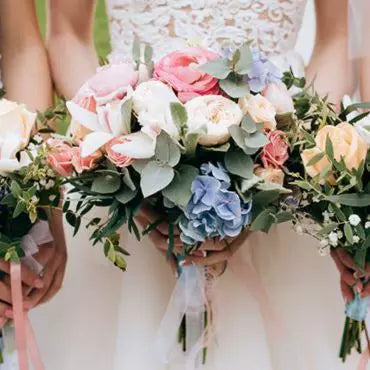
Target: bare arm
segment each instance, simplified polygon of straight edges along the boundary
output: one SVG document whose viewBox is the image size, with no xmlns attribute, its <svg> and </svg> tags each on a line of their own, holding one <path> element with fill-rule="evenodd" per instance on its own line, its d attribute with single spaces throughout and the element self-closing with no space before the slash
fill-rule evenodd
<svg viewBox="0 0 370 370">
<path fill-rule="evenodd" d="M 0 3 L 0 54 L 2 55 L 1 64 L 2 76 L 8 99 L 16 101 L 26 103 L 29 109 L 34 110 L 42 110 L 52 105 L 52 88 L 46 52 L 44 48 L 39 30 L 37 21 L 34 1 L 14 0 L 2 0 Z"/>
<path fill-rule="evenodd" d="M 58 92 L 68 98 L 72 98 L 78 89 L 95 71 L 98 65 L 98 62 L 94 46 L 92 29 L 93 23 L 93 17 L 95 9 L 95 0 L 49 0 L 49 24 L 47 40 L 50 64 L 54 81 Z"/>
<path fill-rule="evenodd" d="M 316 0 L 316 13 L 317 25 L 316 40 L 313 55 L 307 71 L 308 80 L 310 81 L 316 76 L 315 88 L 322 94 L 329 94 L 330 100 L 335 103 L 339 102 L 342 98 L 344 94 L 352 94 L 354 87 L 354 78 L 353 69 L 348 57 L 348 38 L 347 15 L 347 0 Z"/>
</svg>

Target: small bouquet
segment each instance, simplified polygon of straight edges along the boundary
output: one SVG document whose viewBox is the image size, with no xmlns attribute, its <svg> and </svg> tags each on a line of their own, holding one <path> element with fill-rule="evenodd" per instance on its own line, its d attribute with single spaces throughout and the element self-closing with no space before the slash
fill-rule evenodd
<svg viewBox="0 0 370 370">
<path fill-rule="evenodd" d="M 289 205 L 293 211 L 297 231 L 309 234 L 319 240 L 321 254 L 326 255 L 333 248 L 342 248 L 352 257 L 359 271 L 364 271 L 366 264 L 369 260 L 370 236 L 370 125 L 367 117 L 368 113 L 360 110 L 370 108 L 368 103 L 353 104 L 345 98 L 339 109 L 317 95 L 311 93 L 306 89 L 294 99 L 299 124 L 291 136 L 291 155 L 286 165 L 289 175 L 286 179 L 289 187 L 293 189 L 293 195 L 287 198 Z M 346 304 L 346 320 L 339 356 L 344 360 L 354 346 L 361 353 L 361 332 L 366 329 L 365 321 L 369 299 L 359 297 L 358 291 L 354 291 L 354 300 Z M 369 347 L 369 339 L 366 332 L 367 339 Z"/>
<path fill-rule="evenodd" d="M 63 207 L 67 218 L 77 233 L 82 220 L 93 207 L 108 207 L 109 219 L 94 218 L 89 220 L 87 227 L 94 227 L 91 237 L 94 243 L 103 242 L 105 255 L 119 268 L 126 269 L 124 255 L 128 253 L 119 244 L 118 228 L 127 223 L 128 229 L 140 237 L 134 218 L 144 202 L 155 208 L 159 215 L 158 220 L 143 231 L 147 233 L 165 220 L 169 224 L 168 254 L 174 251 L 174 229 L 178 226 L 184 246 L 178 256 L 181 288 L 178 295 L 184 296 L 187 288 L 188 297 L 197 297 L 198 302 L 184 302 L 177 324 L 195 327 L 207 326 L 207 316 L 204 312 L 209 299 L 204 291 L 206 271 L 190 266 L 181 266 L 182 258 L 197 251 L 204 241 L 217 238 L 226 241 L 239 236 L 245 228 L 267 232 L 273 224 L 291 220 L 291 213 L 280 209 L 280 200 L 291 191 L 283 187 L 284 175 L 282 168 L 289 157 L 286 134 L 295 118 L 293 102 L 286 85 L 302 85 L 302 81 L 296 79 L 289 73 L 284 76 L 274 64 L 246 44 L 239 48 L 227 47 L 220 54 L 196 47 L 167 54 L 154 66 L 151 47 L 135 41 L 133 48 L 133 63 L 127 61 L 105 65 L 98 69 L 96 74 L 83 85 L 72 101 L 66 103 L 72 118 L 68 137 L 54 139 L 50 154 L 52 167 L 71 185 L 69 193 L 80 193 L 75 206 L 69 198 Z M 197 311 L 196 319 L 203 324 L 191 325 L 189 317 L 184 314 L 187 309 Z M 181 329 L 180 339 L 188 350 L 193 346 L 184 339 L 192 335 Z M 176 337 L 176 333 L 165 332 L 163 336 Z M 196 338 L 203 336 L 201 331 Z"/>
<path fill-rule="evenodd" d="M 53 169 L 48 160 L 50 145 L 43 141 L 42 134 L 50 131 L 46 124 L 48 120 L 55 116 L 55 112 L 50 110 L 43 114 L 32 113 L 23 105 L 3 99 L 0 102 L 0 245 L 0 258 L 11 263 L 11 277 L 15 332 L 20 368 L 27 362 L 24 344 L 26 340 L 22 320 L 29 324 L 27 317 L 23 316 L 22 294 L 19 264 L 20 260 L 39 274 L 43 267 L 31 256 L 38 251 L 37 246 L 53 241 L 46 221 L 50 208 L 58 207 L 60 198 L 60 188 L 62 180 Z M 6 351 L 14 346 L 11 342 L 11 326 L 7 324 L 4 329 L 3 336 Z"/>
</svg>

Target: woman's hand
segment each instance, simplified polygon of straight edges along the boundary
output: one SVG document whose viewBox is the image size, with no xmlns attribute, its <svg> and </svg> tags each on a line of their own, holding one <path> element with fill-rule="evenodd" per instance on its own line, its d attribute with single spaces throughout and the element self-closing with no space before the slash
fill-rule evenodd
<svg viewBox="0 0 370 370">
<path fill-rule="evenodd" d="M 346 302 L 351 302 L 354 298 L 354 289 L 359 293 L 361 298 L 363 298 L 370 295 L 370 283 L 363 284 L 359 278 L 366 276 L 361 274 L 358 269 L 355 265 L 351 257 L 344 249 L 340 248 L 336 248 L 331 250 L 331 256 L 333 259 L 340 274 L 340 283 L 342 294 Z M 366 274 L 368 278 L 370 275 L 370 268 L 366 267 Z"/>
</svg>

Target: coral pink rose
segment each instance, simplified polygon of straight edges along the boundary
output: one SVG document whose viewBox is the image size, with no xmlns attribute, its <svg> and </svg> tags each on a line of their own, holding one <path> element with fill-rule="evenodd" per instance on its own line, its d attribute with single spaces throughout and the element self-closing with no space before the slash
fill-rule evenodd
<svg viewBox="0 0 370 370">
<path fill-rule="evenodd" d="M 202 48 L 191 48 L 184 51 L 175 51 L 163 57 L 155 67 L 153 77 L 159 80 L 170 85 L 177 93 L 180 100 L 185 102 L 195 97 L 203 95 L 219 95 L 220 91 L 217 79 L 210 75 L 200 70 L 199 66 L 220 57 L 215 53 Z"/>
<path fill-rule="evenodd" d="M 265 168 L 272 167 L 278 168 L 282 166 L 289 157 L 288 152 L 288 146 L 285 140 L 285 135 L 281 130 L 277 130 L 269 133 L 268 138 L 270 142 L 264 146 L 262 155 L 261 159 Z"/>
<path fill-rule="evenodd" d="M 102 154 L 101 151 L 97 151 L 90 155 L 85 157 L 81 157 L 81 150 L 78 146 L 78 148 L 74 148 L 74 150 L 71 162 L 74 168 L 78 174 L 80 174 L 84 171 L 93 169 L 97 164 L 100 159 L 102 158 Z"/>
<path fill-rule="evenodd" d="M 73 100 L 74 102 L 78 102 L 83 98 L 93 96 L 97 104 L 100 105 L 105 104 L 111 101 L 123 99 L 127 92 L 128 88 L 136 85 L 139 75 L 137 71 L 135 71 L 134 66 L 130 63 L 121 63 L 117 64 L 112 64 L 99 68 L 94 76 L 89 79 L 81 88 Z"/>
<path fill-rule="evenodd" d="M 55 172 L 64 177 L 72 176 L 73 170 L 72 159 L 74 155 L 74 149 L 70 146 L 59 140 L 52 139 L 47 142 L 51 148 L 51 150 L 47 157 L 47 162 Z"/>
<path fill-rule="evenodd" d="M 133 163 L 134 159 L 124 154 L 122 154 L 114 150 L 113 151 L 113 146 L 119 144 L 123 144 L 130 140 L 130 139 L 123 137 L 119 137 L 121 138 L 115 138 L 106 144 L 105 148 L 107 155 L 108 159 L 116 166 L 121 168 L 130 166 Z"/>
</svg>

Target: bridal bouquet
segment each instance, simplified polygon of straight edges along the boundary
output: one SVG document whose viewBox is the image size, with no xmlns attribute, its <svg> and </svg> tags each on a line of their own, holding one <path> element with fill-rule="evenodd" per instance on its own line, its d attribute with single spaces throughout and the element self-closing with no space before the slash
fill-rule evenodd
<svg viewBox="0 0 370 370">
<path fill-rule="evenodd" d="M 123 255 L 128 253 L 119 246 L 118 229 L 124 224 L 140 238 L 134 218 L 144 201 L 153 206 L 169 225 L 169 252 L 173 251 L 174 229 L 178 225 L 185 246 L 184 253 L 191 253 L 204 241 L 211 238 L 237 237 L 246 226 L 254 230 L 268 231 L 272 224 L 290 219 L 289 212 L 279 211 L 280 195 L 290 191 L 283 188 L 284 173 L 281 168 L 288 156 L 285 130 L 294 110 L 293 103 L 278 68 L 247 45 L 237 48 L 224 49 L 222 55 L 200 48 L 192 48 L 167 54 L 154 66 L 151 47 L 147 45 L 143 49 L 136 41 L 133 50 L 133 62 L 112 63 L 99 68 L 96 74 L 83 85 L 73 100 L 66 103 L 72 118 L 68 137 L 56 139 L 52 148 L 53 168 L 72 185 L 71 192 L 79 192 L 81 196 L 75 208 L 67 201 L 65 207 L 67 219 L 78 231 L 81 221 L 94 206 L 109 207 L 109 219 L 94 218 L 87 224 L 95 228 L 92 237 L 94 243 L 103 241 L 106 256 L 122 269 L 127 266 Z"/>
<path fill-rule="evenodd" d="M 342 248 L 351 255 L 359 270 L 365 272 L 366 265 L 369 261 L 370 239 L 370 125 L 367 113 L 360 112 L 362 108 L 369 109 L 369 103 L 350 104 L 347 97 L 338 109 L 320 97 L 305 90 L 295 98 L 296 111 L 299 121 L 291 140 L 291 155 L 287 164 L 289 175 L 287 179 L 294 192 L 287 199 L 289 205 L 294 211 L 296 227 L 299 232 L 307 233 L 319 240 L 321 254 L 328 254 L 332 248 Z M 346 320 L 340 352 L 340 357 L 344 360 L 354 346 L 361 353 L 361 331 L 366 330 L 365 321 L 369 300 L 361 297 L 354 291 L 355 299 L 346 305 Z"/>
<path fill-rule="evenodd" d="M 49 158 L 50 150 L 52 143 L 45 142 L 41 135 L 49 130 L 44 124 L 55 115 L 53 111 L 38 114 L 28 111 L 24 105 L 2 99 L 0 103 L 0 259 L 10 262 L 10 275 L 16 344 L 13 343 L 12 324 L 7 324 L 3 327 L 1 353 L 3 349 L 7 353 L 15 347 L 18 352 L 20 369 L 27 364 L 25 343 L 28 338 L 30 347 L 33 339 L 29 330 L 25 334 L 25 329 L 30 323 L 23 312 L 20 260 L 37 273 L 41 273 L 42 267 L 32 256 L 38 250 L 37 246 L 53 241 L 46 221 L 48 210 L 59 205 L 61 179 L 53 169 Z"/>
</svg>

